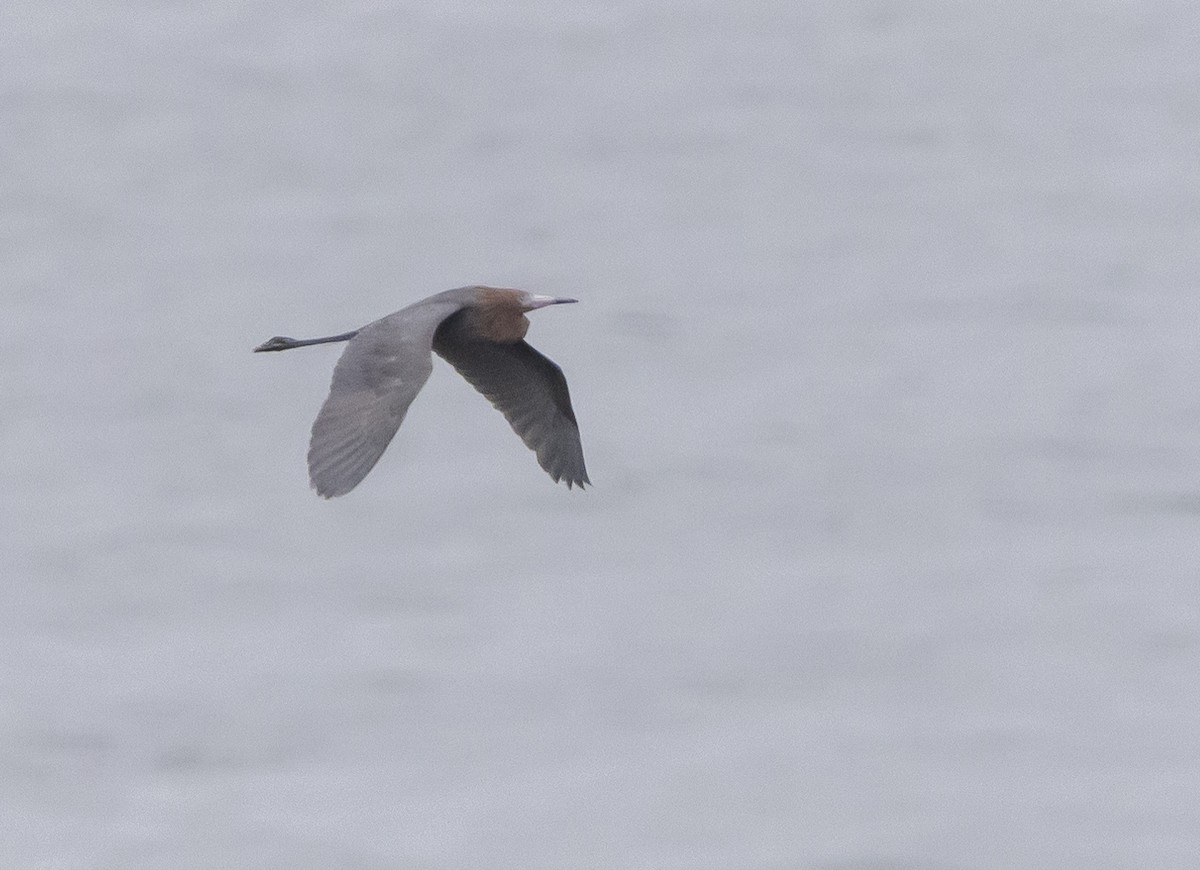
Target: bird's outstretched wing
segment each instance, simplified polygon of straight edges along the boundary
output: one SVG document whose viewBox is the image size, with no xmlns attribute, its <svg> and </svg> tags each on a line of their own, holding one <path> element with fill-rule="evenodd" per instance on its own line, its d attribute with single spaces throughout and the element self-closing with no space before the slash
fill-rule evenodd
<svg viewBox="0 0 1200 870">
<path fill-rule="evenodd" d="M 313 425 L 308 454 L 310 483 L 320 496 L 330 498 L 348 493 L 366 476 L 380 458 L 400 426 L 410 406 L 432 372 L 431 347 L 434 328 L 460 304 L 436 303 L 416 305 L 364 326 L 350 341 L 335 367 L 330 391 Z"/>
<path fill-rule="evenodd" d="M 501 412 L 524 443 L 535 452 L 540 465 L 556 482 L 565 481 L 568 486 L 589 484 L 577 425 L 564 375 L 557 365 L 525 342 L 503 343 L 480 339 L 462 327 L 462 313 L 448 317 L 434 333 L 433 350 L 445 359 Z"/>
</svg>

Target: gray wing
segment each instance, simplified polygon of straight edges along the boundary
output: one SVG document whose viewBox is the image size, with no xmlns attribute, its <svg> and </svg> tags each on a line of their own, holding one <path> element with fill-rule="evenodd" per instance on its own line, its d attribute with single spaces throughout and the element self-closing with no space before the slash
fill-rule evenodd
<svg viewBox="0 0 1200 870">
<path fill-rule="evenodd" d="M 568 486 L 590 484 L 586 471 L 579 432 L 565 378 L 560 368 L 525 342 L 501 343 L 474 338 L 461 328 L 458 315 L 446 319 L 434 335 L 433 350 L 445 359 L 501 412 L 524 443 L 535 452 L 540 465 L 556 482 L 565 481 Z"/>
<path fill-rule="evenodd" d="M 409 407 L 433 370 L 430 353 L 433 332 L 439 322 L 459 306 L 425 306 L 424 310 L 407 309 L 363 327 L 349 343 L 335 367 L 330 391 L 313 425 L 308 454 L 310 483 L 320 496 L 330 498 L 348 493 L 369 474 L 401 425 Z"/>
</svg>

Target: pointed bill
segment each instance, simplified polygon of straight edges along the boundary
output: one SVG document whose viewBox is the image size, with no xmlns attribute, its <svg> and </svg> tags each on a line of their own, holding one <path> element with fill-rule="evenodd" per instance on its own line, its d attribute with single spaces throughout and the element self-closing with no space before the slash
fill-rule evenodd
<svg viewBox="0 0 1200 870">
<path fill-rule="evenodd" d="M 523 301 L 523 306 L 528 310 L 533 310 L 551 305 L 557 304 L 576 303 L 578 300 L 571 298 L 556 297 L 536 294 L 526 294 Z"/>
</svg>

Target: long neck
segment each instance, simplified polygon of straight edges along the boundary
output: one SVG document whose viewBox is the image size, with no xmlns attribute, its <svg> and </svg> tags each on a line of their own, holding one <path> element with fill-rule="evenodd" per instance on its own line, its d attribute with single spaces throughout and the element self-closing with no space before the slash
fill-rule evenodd
<svg viewBox="0 0 1200 870">
<path fill-rule="evenodd" d="M 277 336 L 270 339 L 254 349 L 255 352 L 262 352 L 281 351 L 299 347 L 319 344 L 341 342 L 351 340 L 359 331 L 355 330 L 343 334 L 332 336 L 309 339 L 294 339 L 289 337 Z"/>
<path fill-rule="evenodd" d="M 475 337 L 502 343 L 512 343 L 522 340 L 528 331 L 530 323 L 518 307 L 506 305 L 484 304 L 467 310 L 466 324 Z"/>
</svg>

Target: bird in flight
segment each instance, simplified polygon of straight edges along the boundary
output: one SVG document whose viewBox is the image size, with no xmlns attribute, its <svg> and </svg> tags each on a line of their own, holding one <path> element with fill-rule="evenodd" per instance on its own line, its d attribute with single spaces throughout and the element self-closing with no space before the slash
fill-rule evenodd
<svg viewBox="0 0 1200 870">
<path fill-rule="evenodd" d="M 484 286 L 470 286 L 438 293 L 351 332 L 313 339 L 294 339 L 277 335 L 255 348 L 255 352 L 281 351 L 308 345 L 348 341 L 334 370 L 331 389 L 314 423 L 307 457 L 311 486 L 325 499 L 346 494 L 361 482 L 378 461 L 402 423 L 409 407 L 432 372 L 431 350 L 446 360 L 499 410 L 554 481 L 584 487 L 588 480 L 577 423 L 562 369 L 523 340 L 530 325 L 525 313 L 536 309 L 578 300 Z"/>
</svg>

